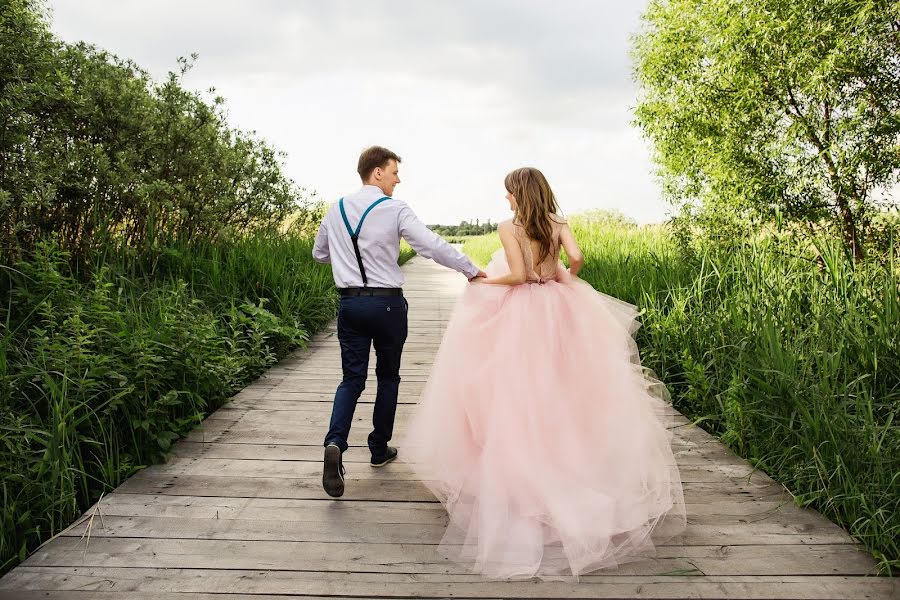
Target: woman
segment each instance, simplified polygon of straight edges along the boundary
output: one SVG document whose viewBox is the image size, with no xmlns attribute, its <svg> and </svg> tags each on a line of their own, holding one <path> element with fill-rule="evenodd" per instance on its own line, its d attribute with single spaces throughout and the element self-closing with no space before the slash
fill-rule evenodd
<svg viewBox="0 0 900 600">
<path fill-rule="evenodd" d="M 650 554 L 656 542 L 682 531 L 685 521 L 682 487 L 670 445 L 670 435 L 662 421 L 664 386 L 642 370 L 632 334 L 637 328 L 635 307 L 597 292 L 576 276 L 584 261 L 569 225 L 560 216 L 555 197 L 540 170 L 524 167 L 509 174 L 504 182 L 514 218 L 498 226 L 503 249 L 497 251 L 486 269 L 488 277 L 470 285 L 460 299 L 449 322 L 418 409 L 408 427 L 404 445 L 408 460 L 449 512 L 449 525 L 439 547 L 443 554 L 490 578 L 567 578 Z M 567 251 L 569 270 L 559 261 L 560 249 Z"/>
</svg>

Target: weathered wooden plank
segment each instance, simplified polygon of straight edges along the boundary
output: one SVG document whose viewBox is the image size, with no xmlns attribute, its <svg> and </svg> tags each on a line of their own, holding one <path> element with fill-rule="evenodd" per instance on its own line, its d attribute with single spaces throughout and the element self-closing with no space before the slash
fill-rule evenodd
<svg viewBox="0 0 900 600">
<path fill-rule="evenodd" d="M 192 510 L 177 509 L 178 505 L 158 505 L 154 503 L 141 510 L 130 504 L 111 504 L 111 497 L 100 504 L 102 515 L 131 517 L 136 516 L 172 517 L 192 519 L 229 519 L 295 521 L 322 521 L 339 517 L 343 521 L 374 523 L 446 523 L 446 515 L 437 503 L 420 503 L 407 507 L 406 512 L 398 508 L 398 503 L 388 503 L 377 505 L 371 502 L 361 504 L 342 501 L 340 507 L 333 506 L 330 498 L 324 496 L 317 499 L 297 499 L 307 501 L 292 510 L 286 508 L 262 510 L 258 508 L 252 511 L 248 510 L 243 502 L 239 509 L 234 508 L 234 498 L 213 497 L 217 502 L 204 509 L 202 505 Z M 814 511 L 788 505 L 773 508 L 769 501 L 767 511 L 758 505 L 751 511 L 750 502 L 742 515 L 717 511 L 722 503 L 710 503 L 703 505 L 692 505 L 688 519 L 690 524 L 712 525 L 738 523 L 753 531 L 758 525 L 771 526 L 776 529 L 780 527 L 812 534 L 824 529 L 830 531 L 829 521 Z M 194 507 L 200 498 L 192 497 L 188 507 Z M 284 502 L 290 499 L 272 499 Z M 230 509 L 227 500 L 232 500 Z M 142 495 L 145 500 L 149 495 Z"/>
<path fill-rule="evenodd" d="M 272 392 L 282 393 L 287 392 L 309 392 L 330 393 L 333 395 L 340 380 L 302 380 L 295 381 L 290 379 L 272 389 Z M 406 393 L 421 393 L 424 386 L 424 382 L 407 382 L 402 384 Z M 373 384 L 372 388 L 373 392 L 375 388 Z"/>
<path fill-rule="evenodd" d="M 175 473 L 181 476 L 195 474 L 256 477 L 263 474 L 267 477 L 284 477 L 297 478 L 318 477 L 322 473 L 322 462 L 310 461 L 294 461 L 254 459 L 181 458 L 173 456 L 167 463 L 153 466 L 143 471 L 148 474 L 167 472 Z M 777 485 L 768 476 L 745 465 L 733 465 L 704 462 L 704 463 L 680 466 L 681 478 L 683 482 L 722 482 L 723 486 L 731 490 L 730 482 L 738 483 L 746 481 L 756 485 Z M 394 481 L 419 480 L 410 464 L 399 461 L 391 465 L 390 469 L 355 469 L 354 477 L 358 479 L 386 479 Z M 598 471 L 602 471 L 602 466 L 598 466 Z"/>
<path fill-rule="evenodd" d="M 301 405 L 305 403 L 319 403 L 327 405 L 327 410 L 331 408 L 338 382 L 334 381 L 334 389 L 318 391 L 292 391 L 272 390 L 247 392 L 247 395 L 235 396 L 223 406 L 239 409 L 250 409 L 257 406 L 289 407 Z M 408 391 L 402 388 L 398 397 L 398 404 L 403 405 L 413 404 L 418 402 L 422 390 Z M 361 395 L 357 405 L 373 404 L 375 399 L 376 386 L 368 386 Z M 261 404 L 255 401 L 265 399 L 265 404 Z M 358 406 L 357 410 L 364 410 Z M 367 409 L 371 412 L 371 406 Z"/>
<path fill-rule="evenodd" d="M 341 374 L 330 368 L 325 367 L 321 368 L 313 368 L 308 372 L 294 373 L 289 376 L 296 382 L 311 382 L 326 381 L 335 385 L 341 381 Z M 422 384 L 428 380 L 428 371 L 425 369 L 409 369 L 400 373 L 402 384 L 409 383 L 417 383 Z M 374 372 L 370 371 L 369 380 L 368 378 L 366 387 L 378 385 Z"/>
<path fill-rule="evenodd" d="M 222 569 L 239 570 L 259 569 L 352 572 L 467 574 L 466 568 L 441 556 L 434 545 L 369 543 L 346 544 L 287 541 L 128 538 L 92 537 L 90 544 L 73 537 L 66 537 L 53 546 L 44 548 L 26 561 L 25 565 L 37 567 L 89 566 Z M 824 545 L 671 546 L 659 546 L 655 557 L 632 562 L 604 573 L 612 577 L 636 575 L 659 575 L 676 572 L 710 575 L 863 575 L 871 573 L 875 564 L 871 556 L 851 544 Z"/>
<path fill-rule="evenodd" d="M 194 442 L 207 442 L 220 441 L 227 436 L 228 441 L 234 443 L 270 444 L 289 445 L 293 444 L 312 445 L 323 441 L 328 428 L 312 426 L 283 427 L 275 425 L 255 425 L 251 423 L 243 423 L 239 418 L 232 420 L 222 420 L 214 419 L 195 428 L 184 439 Z M 360 425 L 351 428 L 348 440 L 351 445 L 358 446 L 365 445 L 371 426 Z M 685 444 L 683 437 L 679 445 Z"/>
<path fill-rule="evenodd" d="M 326 391 L 285 391 L 274 388 L 259 389 L 247 388 L 224 404 L 222 408 L 254 410 L 258 409 L 289 410 L 295 407 L 300 407 L 314 403 L 322 404 L 321 408 L 330 412 L 336 388 L 339 382 L 339 378 L 334 380 L 334 388 Z M 400 407 L 418 402 L 422 392 L 419 388 L 407 391 L 401 382 L 398 400 Z M 359 400 L 359 404 L 373 404 L 377 387 L 373 379 L 368 383 Z M 664 405 L 656 413 L 663 415 L 676 415 L 681 414 Z"/>
<path fill-rule="evenodd" d="M 436 333 L 422 334 L 408 337 L 404 345 L 404 352 L 419 352 L 424 353 L 429 351 L 433 352 L 437 350 L 443 338 L 443 333 Z M 283 369 L 295 369 L 305 364 L 318 361 L 317 355 L 313 354 L 308 354 L 305 361 L 292 366 L 290 363 L 273 367 L 276 373 Z M 333 341 L 329 340 L 323 340 L 309 343 L 306 350 L 316 350 L 321 349 L 330 353 L 332 350 Z"/>
<path fill-rule="evenodd" d="M 270 425 L 286 425 L 303 424 L 327 422 L 331 414 L 331 406 L 326 403 L 318 402 L 300 404 L 287 410 L 279 409 L 243 408 L 220 409 L 203 421 L 212 422 L 218 420 L 230 420 L 239 419 L 243 422 Z M 415 406 L 406 405 L 397 407 L 395 424 L 401 427 L 405 425 L 408 418 L 415 413 Z M 686 418 L 676 413 L 663 414 L 667 428 L 682 427 L 691 424 Z M 368 420 L 370 411 L 363 409 L 354 415 L 356 420 Z"/>
<path fill-rule="evenodd" d="M 315 436 L 323 435 L 322 428 L 327 429 L 325 424 L 330 416 L 330 410 L 327 405 L 320 402 L 313 406 L 306 405 L 310 410 L 300 412 L 296 411 L 285 413 L 278 411 L 274 412 L 241 408 L 214 414 L 204 420 L 200 427 L 213 434 L 223 428 L 227 428 L 233 431 L 240 429 L 249 431 L 262 428 L 262 433 L 286 438 L 286 443 L 291 443 L 290 438 L 294 433 L 294 442 L 308 437 L 311 433 Z M 689 423 L 683 416 L 659 414 L 658 416 L 669 430 L 681 429 L 678 433 L 679 441 L 690 440 L 713 440 L 710 436 Z M 407 419 L 413 412 L 404 406 L 399 408 L 395 424 L 395 431 L 402 429 L 405 425 Z M 363 406 L 355 416 L 359 420 L 365 420 L 371 412 Z M 311 422 L 318 423 L 313 427 L 309 426 Z M 312 428 L 316 431 L 306 431 Z"/>
<path fill-rule="evenodd" d="M 173 446 L 172 455 L 186 458 L 226 458 L 249 459 L 323 461 L 323 444 L 318 440 L 308 444 L 291 444 L 287 445 L 242 443 L 230 443 L 226 440 L 211 442 L 197 442 L 181 439 Z M 736 456 L 719 444 L 697 444 L 695 445 L 678 445 L 673 450 L 678 464 L 696 464 L 709 461 L 714 461 L 719 464 L 726 464 L 749 467 L 746 462 Z M 369 462 L 368 449 L 361 444 L 349 448 L 343 456 L 344 463 Z"/>
<path fill-rule="evenodd" d="M 257 435 L 272 439 L 280 440 L 284 443 L 295 443 L 312 439 L 323 439 L 327 430 L 327 417 L 325 413 L 314 419 L 284 418 L 280 420 L 266 417 L 258 412 L 254 414 L 240 415 L 227 415 L 220 418 L 214 417 L 204 420 L 201 426 L 206 433 L 217 433 L 227 431 L 234 434 L 245 435 L 244 442 Z M 366 441 L 369 432 L 373 428 L 364 412 L 353 422 L 358 425 L 351 428 L 348 443 L 356 445 L 360 445 Z M 402 430 L 405 426 L 408 415 L 400 414 L 395 421 L 395 431 Z"/>
<path fill-rule="evenodd" d="M 314 499 L 206 497 L 116 493 L 105 497 L 100 504 L 102 515 L 196 518 L 200 519 L 237 518 L 253 520 L 298 521 L 320 521 L 338 514 L 360 513 L 355 517 L 373 523 L 443 523 L 447 521 L 444 508 L 434 500 L 419 502 L 352 501 L 346 500 L 336 503 L 326 496 Z M 727 517 L 736 522 L 754 521 L 773 517 L 782 520 L 803 521 L 809 518 L 798 513 L 810 513 L 821 516 L 809 509 L 785 502 L 748 499 L 728 502 L 693 504 L 688 505 L 691 518 L 706 515 Z"/>
<path fill-rule="evenodd" d="M 182 441 L 173 448 L 170 459 L 214 459 L 223 460 L 230 459 L 248 461 L 276 461 L 288 463 L 299 462 L 321 464 L 323 452 L 321 445 L 309 446 L 269 446 L 248 444 L 202 443 Z M 675 454 L 676 462 L 672 464 L 687 470 L 707 469 L 711 472 L 721 473 L 723 476 L 744 479 L 751 471 L 751 467 L 730 457 L 721 457 L 705 455 L 695 448 L 686 448 Z M 368 462 L 367 450 L 360 446 L 350 448 L 344 455 L 344 463 Z M 767 483 L 766 475 L 758 471 L 752 471 L 752 477 L 748 480 L 760 483 Z M 398 464 L 405 464 L 401 455 Z"/>
<path fill-rule="evenodd" d="M 261 540 L 285 540 L 339 543 L 415 543 L 438 544 L 445 530 L 445 523 L 371 523 L 362 511 L 334 511 L 318 521 L 288 521 L 229 519 L 207 519 L 164 517 L 121 517 L 113 515 L 105 516 L 103 524 L 98 524 L 96 518 L 91 526 L 91 537 L 138 537 L 200 539 Z M 845 532 L 819 520 L 816 515 L 807 515 L 797 521 L 738 520 L 714 515 L 691 516 L 689 526 L 683 535 L 667 544 L 684 545 L 810 544 L 844 544 L 853 542 Z M 69 530 L 65 535 L 80 537 L 89 525 L 85 522 Z"/>
<path fill-rule="evenodd" d="M 176 473 L 160 471 L 150 473 L 145 470 L 137 473 L 117 488 L 117 492 L 126 493 L 236 497 L 249 498 L 322 498 L 321 477 L 296 478 L 282 477 L 254 477 L 192 474 L 181 476 Z M 387 479 L 368 479 L 356 478 L 356 471 L 349 469 L 346 476 L 347 484 L 344 499 L 400 501 L 429 501 L 434 498 L 424 485 L 416 481 L 399 481 Z M 736 484 L 725 486 L 718 482 L 686 482 L 684 486 L 685 502 L 700 503 L 718 502 L 733 498 L 755 498 L 767 500 L 784 499 L 787 495 L 781 487 L 769 486 L 759 487 Z M 359 470 L 368 469 L 363 464 Z"/>
<path fill-rule="evenodd" d="M 332 395 L 321 394 L 302 401 L 286 402 L 275 402 L 264 397 L 251 401 L 247 401 L 242 405 L 230 403 L 224 405 L 207 418 L 227 418 L 239 411 L 246 414 L 252 411 L 298 413 L 306 413 L 307 415 L 328 418 L 331 414 L 333 402 Z M 681 414 L 670 407 L 663 405 L 656 412 L 659 416 L 669 418 L 684 418 Z M 399 404 L 396 410 L 397 416 L 412 415 L 418 408 L 409 404 Z M 358 412 L 365 415 L 371 416 L 371 407 L 357 407 Z M 374 390 L 370 397 L 374 398 Z"/>
<path fill-rule="evenodd" d="M 340 573 L 305 571 L 122 568 L 112 567 L 30 567 L 22 566 L 0 581 L 0 590 L 8 590 L 12 586 L 29 589 L 166 592 L 207 592 L 214 589 L 243 594 L 273 594 L 334 595 L 388 598 L 448 597 L 465 598 L 651 598 L 659 600 L 685 598 L 806 599 L 811 600 L 892 598 L 897 591 L 896 581 L 886 578 L 851 576 L 603 576 L 584 576 L 577 583 L 520 581 L 492 582 L 473 575 L 373 573 Z"/>
</svg>

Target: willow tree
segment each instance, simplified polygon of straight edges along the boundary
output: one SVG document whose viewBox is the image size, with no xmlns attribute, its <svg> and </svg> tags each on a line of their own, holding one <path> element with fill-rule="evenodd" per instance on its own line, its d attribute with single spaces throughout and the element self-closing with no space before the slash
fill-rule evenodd
<svg viewBox="0 0 900 600">
<path fill-rule="evenodd" d="M 897 184 L 900 173 L 900 3 L 868 0 L 651 0 L 633 47 L 636 77 L 641 87 L 635 120 L 652 142 L 664 188 L 672 201 L 765 216 L 779 214 L 808 226 L 835 226 L 849 251 L 857 258 L 863 257 L 866 223 L 879 202 L 879 192 Z"/>
</svg>

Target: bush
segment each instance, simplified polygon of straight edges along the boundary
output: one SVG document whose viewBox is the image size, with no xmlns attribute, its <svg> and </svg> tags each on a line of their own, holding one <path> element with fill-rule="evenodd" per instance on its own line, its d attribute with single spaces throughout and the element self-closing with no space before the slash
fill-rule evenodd
<svg viewBox="0 0 900 600">
<path fill-rule="evenodd" d="M 207 103 L 199 94 L 182 89 L 180 81 L 194 59 L 180 59 L 179 69 L 158 85 L 139 66 L 88 45 L 63 43 L 54 39 L 32 0 L 8 0 L 0 10 L 0 156 L 0 257 L 12 260 L 33 250 L 41 240 L 52 234 L 73 260 L 89 264 L 94 254 L 111 240 L 138 248 L 166 245 L 171 241 L 194 242 L 277 227 L 305 202 L 303 191 L 281 173 L 280 154 L 253 135 L 229 128 L 225 120 L 223 99 L 217 96 Z"/>
</svg>

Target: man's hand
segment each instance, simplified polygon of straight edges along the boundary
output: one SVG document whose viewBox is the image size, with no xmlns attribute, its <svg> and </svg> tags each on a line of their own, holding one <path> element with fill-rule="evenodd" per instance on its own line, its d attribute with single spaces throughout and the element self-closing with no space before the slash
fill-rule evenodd
<svg viewBox="0 0 900 600">
<path fill-rule="evenodd" d="M 474 276 L 468 279 L 469 282 L 474 282 L 479 278 L 485 278 L 488 276 L 487 275 L 483 270 L 479 270 L 477 274 Z"/>
</svg>

